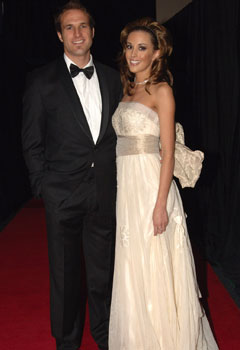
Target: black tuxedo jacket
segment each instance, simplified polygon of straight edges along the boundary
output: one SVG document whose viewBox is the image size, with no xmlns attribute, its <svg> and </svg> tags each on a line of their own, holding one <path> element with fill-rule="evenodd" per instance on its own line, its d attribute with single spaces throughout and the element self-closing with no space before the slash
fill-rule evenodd
<svg viewBox="0 0 240 350">
<path fill-rule="evenodd" d="M 122 88 L 119 75 L 116 71 L 98 62 L 94 62 L 99 80 L 102 99 L 102 116 L 100 132 L 96 145 L 94 144 L 88 124 L 80 101 L 63 57 L 31 73 L 27 81 L 23 102 L 23 120 L 22 137 L 24 157 L 29 171 L 32 188 L 35 196 L 42 196 L 47 204 L 56 208 L 82 204 L 87 200 L 89 193 L 96 192 L 98 206 L 100 210 L 110 212 L 115 211 L 116 182 L 115 147 L 116 138 L 111 121 L 112 116 L 122 96 Z"/>
</svg>

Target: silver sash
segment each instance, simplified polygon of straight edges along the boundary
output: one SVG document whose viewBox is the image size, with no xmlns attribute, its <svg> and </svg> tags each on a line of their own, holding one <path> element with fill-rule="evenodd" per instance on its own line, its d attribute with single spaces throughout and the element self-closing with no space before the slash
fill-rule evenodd
<svg viewBox="0 0 240 350">
<path fill-rule="evenodd" d="M 117 156 L 121 156 L 132 155 L 147 153 L 159 153 L 159 137 L 151 135 L 142 135 L 138 136 L 118 136 L 117 142 L 117 146 L 116 150 Z"/>
</svg>

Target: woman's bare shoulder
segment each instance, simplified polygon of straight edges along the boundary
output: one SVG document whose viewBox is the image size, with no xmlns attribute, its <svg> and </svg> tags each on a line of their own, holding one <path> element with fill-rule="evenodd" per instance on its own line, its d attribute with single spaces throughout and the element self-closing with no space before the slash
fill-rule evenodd
<svg viewBox="0 0 240 350">
<path fill-rule="evenodd" d="M 172 88 L 169 84 L 165 82 L 161 82 L 161 83 L 156 84 L 152 86 L 152 92 L 157 98 L 164 97 L 169 97 L 173 96 L 173 92 Z"/>
</svg>

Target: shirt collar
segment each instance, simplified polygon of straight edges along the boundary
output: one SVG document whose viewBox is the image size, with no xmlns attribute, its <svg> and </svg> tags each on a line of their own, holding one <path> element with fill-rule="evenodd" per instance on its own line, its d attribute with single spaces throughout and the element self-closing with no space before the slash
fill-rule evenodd
<svg viewBox="0 0 240 350">
<path fill-rule="evenodd" d="M 69 72 L 70 70 L 70 65 L 72 64 L 76 65 L 64 52 L 64 59 L 68 68 Z M 88 63 L 83 67 L 81 68 L 85 68 L 89 66 L 94 66 L 93 61 L 92 55 L 90 55 L 90 59 Z"/>
</svg>

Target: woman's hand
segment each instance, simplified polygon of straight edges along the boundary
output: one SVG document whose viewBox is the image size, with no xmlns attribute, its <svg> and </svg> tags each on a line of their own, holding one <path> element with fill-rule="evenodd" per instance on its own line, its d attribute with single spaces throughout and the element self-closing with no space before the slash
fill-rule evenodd
<svg viewBox="0 0 240 350">
<path fill-rule="evenodd" d="M 153 215 L 153 219 L 154 231 L 154 235 L 161 234 L 165 231 L 168 224 L 168 214 L 165 206 L 160 207 L 158 206 L 154 208 Z"/>
</svg>

